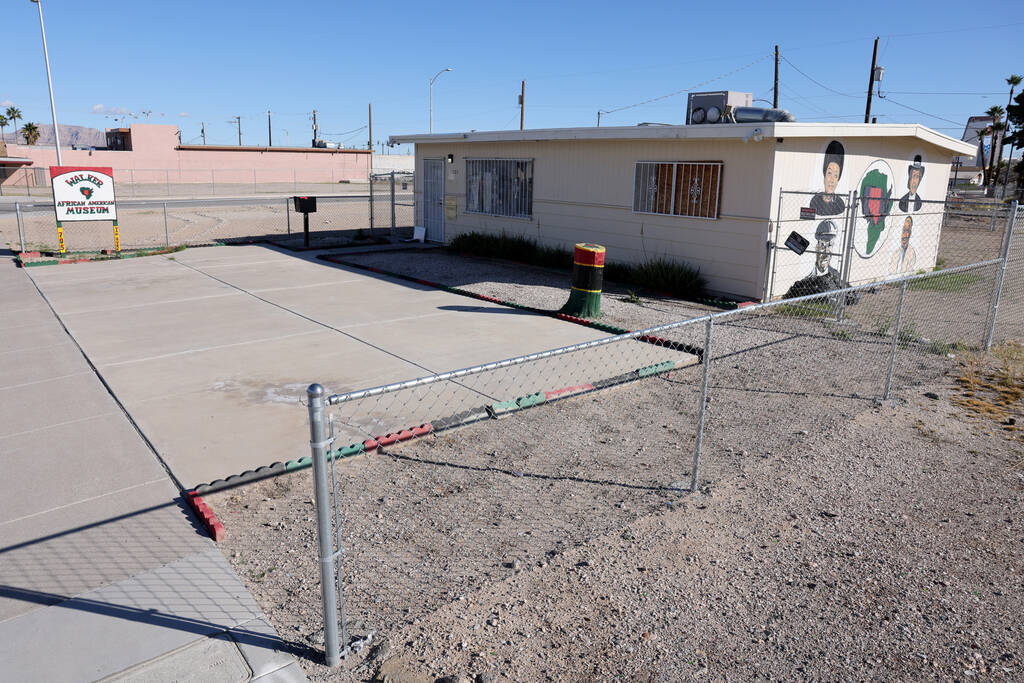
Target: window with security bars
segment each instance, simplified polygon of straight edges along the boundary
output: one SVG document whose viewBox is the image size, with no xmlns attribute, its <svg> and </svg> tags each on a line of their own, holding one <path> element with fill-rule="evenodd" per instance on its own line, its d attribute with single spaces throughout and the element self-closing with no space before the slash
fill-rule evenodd
<svg viewBox="0 0 1024 683">
<path fill-rule="evenodd" d="M 659 214 L 711 219 L 718 219 L 721 187 L 722 162 L 636 162 L 633 211 L 637 213 Z"/>
<path fill-rule="evenodd" d="M 468 159 L 466 173 L 466 212 L 517 218 L 532 218 L 533 183 L 533 160 L 507 159 Z"/>
</svg>

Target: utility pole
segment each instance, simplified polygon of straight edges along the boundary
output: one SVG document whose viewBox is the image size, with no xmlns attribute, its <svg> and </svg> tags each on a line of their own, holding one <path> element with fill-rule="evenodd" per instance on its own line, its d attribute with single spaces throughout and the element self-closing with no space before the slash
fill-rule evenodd
<svg viewBox="0 0 1024 683">
<path fill-rule="evenodd" d="M 368 103 L 368 149 L 373 149 L 372 136 L 372 103 Z"/>
<path fill-rule="evenodd" d="M 864 119 L 864 123 L 869 123 L 871 116 L 872 95 L 874 86 L 876 64 L 879 38 L 877 36 L 874 41 L 874 45 L 871 66 L 869 74 L 869 87 L 867 95 L 867 99 L 866 110 Z"/>
<path fill-rule="evenodd" d="M 272 139 L 271 116 L 271 111 L 269 110 L 267 111 L 268 121 L 268 147 L 272 146 Z"/>
<path fill-rule="evenodd" d="M 779 49 L 778 45 L 775 45 L 774 52 L 774 81 L 773 108 L 778 108 L 779 104 Z"/>
<path fill-rule="evenodd" d="M 205 123 L 201 121 L 201 136 L 203 141 L 203 145 L 206 145 Z"/>
<path fill-rule="evenodd" d="M 602 111 L 599 110 L 597 113 L 597 127 L 600 127 Z"/>
<path fill-rule="evenodd" d="M 314 109 L 312 113 L 313 121 L 313 142 L 312 146 L 315 147 L 316 145 L 316 141 L 318 138 L 318 130 L 317 117 L 318 111 Z"/>
<path fill-rule="evenodd" d="M 242 146 L 242 141 L 240 121 L 241 117 L 236 115 L 235 119 L 238 130 L 238 142 L 239 146 Z"/>
<path fill-rule="evenodd" d="M 521 110 L 520 123 L 520 131 L 524 130 L 525 103 L 525 80 L 522 80 L 521 93 L 519 98 L 519 102 Z"/>
</svg>

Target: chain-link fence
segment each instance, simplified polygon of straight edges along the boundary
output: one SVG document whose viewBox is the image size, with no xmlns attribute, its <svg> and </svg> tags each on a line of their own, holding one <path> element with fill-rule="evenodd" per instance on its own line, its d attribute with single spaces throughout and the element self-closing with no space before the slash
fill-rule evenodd
<svg viewBox="0 0 1024 683">
<path fill-rule="evenodd" d="M 1000 202 L 953 199 L 934 201 L 859 196 L 855 191 L 823 200 L 821 193 L 780 191 L 765 281 L 766 300 L 803 295 L 940 268 L 973 263 L 999 257 L 1008 217 L 1008 207 Z"/>
<path fill-rule="evenodd" d="M 251 168 L 229 169 L 222 168 L 212 169 L 113 169 L 119 199 L 163 197 L 186 198 L 214 197 L 234 197 L 271 194 L 334 195 L 352 180 L 353 169 L 297 167 L 298 168 L 260 169 Z M 0 196 L 43 198 L 51 196 L 50 181 L 47 167 L 7 169 L 0 177 Z"/>
<path fill-rule="evenodd" d="M 1024 207 L 1015 203 L 1012 209 L 1013 221 L 1008 223 L 1009 229 L 1004 237 L 1004 252 L 1006 256 L 1000 275 L 999 295 L 996 301 L 990 342 L 1024 339 Z"/>
<path fill-rule="evenodd" d="M 284 196 L 264 199 L 244 198 L 237 199 L 217 198 L 186 200 L 120 200 L 117 205 L 121 249 L 153 248 L 258 241 L 266 241 L 290 247 L 303 247 L 305 243 L 303 214 L 295 212 L 292 198 Z M 310 246 L 314 248 L 366 244 L 410 238 L 413 231 L 412 178 L 390 173 L 376 177 L 365 194 L 317 196 L 317 212 L 309 214 Z M 56 220 L 51 204 L 16 202 L 0 205 L 0 242 L 15 250 L 51 252 L 58 250 Z M 70 252 L 95 251 L 114 248 L 113 225 L 110 221 L 65 223 L 63 229 L 66 249 Z"/>
<path fill-rule="evenodd" d="M 327 395 L 319 385 L 310 388 L 311 444 L 321 518 L 321 545 L 328 661 L 337 661 L 335 586 L 343 596 L 348 621 L 388 632 L 408 624 L 443 604 L 472 599 L 472 592 L 528 565 L 543 565 L 555 554 L 621 528 L 637 517 L 680 503 L 681 496 L 738 467 L 749 457 L 771 457 L 757 448 L 765 432 L 788 434 L 795 440 L 810 429 L 835 422 L 905 388 L 941 376 L 954 356 L 984 348 L 999 290 L 1002 269 L 1021 271 L 1021 262 L 1000 258 L 743 308 L 479 366 L 367 389 Z M 335 471 L 336 460 L 365 456 Z M 355 635 L 342 629 L 342 650 Z"/>
</svg>

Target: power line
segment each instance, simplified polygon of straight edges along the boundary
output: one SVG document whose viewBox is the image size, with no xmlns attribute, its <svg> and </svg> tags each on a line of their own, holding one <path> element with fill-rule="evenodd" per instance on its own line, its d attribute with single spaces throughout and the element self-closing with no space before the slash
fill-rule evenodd
<svg viewBox="0 0 1024 683">
<path fill-rule="evenodd" d="M 904 108 L 932 118 L 955 124 L 963 125 L 959 122 L 952 120 L 926 112 L 890 99 L 888 96 L 880 98 L 884 101 L 891 103 Z"/>
<path fill-rule="evenodd" d="M 749 68 L 760 62 L 773 57 L 772 53 L 761 57 L 746 65 L 715 77 L 696 84 L 667 94 L 652 98 L 636 103 L 612 109 L 602 111 L 602 114 L 607 114 L 614 113 L 641 106 L 657 101 L 680 95 L 686 93 L 715 81 L 722 79 Z"/>
<path fill-rule="evenodd" d="M 841 96 L 858 99 L 860 99 L 861 95 L 854 95 L 841 92 L 823 84 L 807 74 L 800 69 L 787 58 L 784 55 L 780 57 L 799 73 L 820 87 L 826 90 Z"/>
<path fill-rule="evenodd" d="M 888 90 L 887 93 L 919 95 L 950 95 L 954 96 L 958 95 L 967 96 L 990 96 L 1005 95 L 1005 92 L 935 92 L 913 91 L 896 91 Z"/>
</svg>

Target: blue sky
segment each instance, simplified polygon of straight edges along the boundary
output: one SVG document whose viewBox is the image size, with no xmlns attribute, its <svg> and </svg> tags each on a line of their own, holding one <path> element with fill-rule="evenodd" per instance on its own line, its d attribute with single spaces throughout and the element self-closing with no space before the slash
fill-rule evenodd
<svg viewBox="0 0 1024 683">
<path fill-rule="evenodd" d="M 59 123 L 106 128 L 118 113 L 152 111 L 150 122 L 179 125 L 184 141 L 199 141 L 200 122 L 205 122 L 208 143 L 235 144 L 238 136 L 229 119 L 240 114 L 244 144 L 267 144 L 267 109 L 272 111 L 274 143 L 308 144 L 311 134 L 310 111 L 317 108 L 322 134 L 350 146 L 366 144 L 367 103 L 373 101 L 375 142 L 393 134 L 427 132 L 429 78 L 442 68 L 451 67 L 434 85 L 434 132 L 517 128 L 520 79 L 527 79 L 526 127 L 594 126 L 598 110 L 612 110 L 679 91 L 676 95 L 602 116 L 602 125 L 632 125 L 640 121 L 682 122 L 686 91 L 728 89 L 753 92 L 755 97 L 771 100 L 774 44 L 782 51 L 780 103 L 803 121 L 862 121 L 873 38 L 880 34 L 879 63 L 886 69 L 881 91 L 889 97 L 874 100 L 873 113 L 882 122 L 916 122 L 959 137 L 967 117 L 1007 100 L 1006 76 L 1024 72 L 1024 3 L 979 4 L 974 10 L 964 3 L 690 2 L 516 2 L 379 3 L 301 2 L 95 2 L 88 6 L 69 0 L 43 0 Z M 5 65 L 0 83 L 0 102 L 17 104 L 29 121 L 51 122 L 36 7 L 28 0 L 4 2 Z"/>
</svg>

